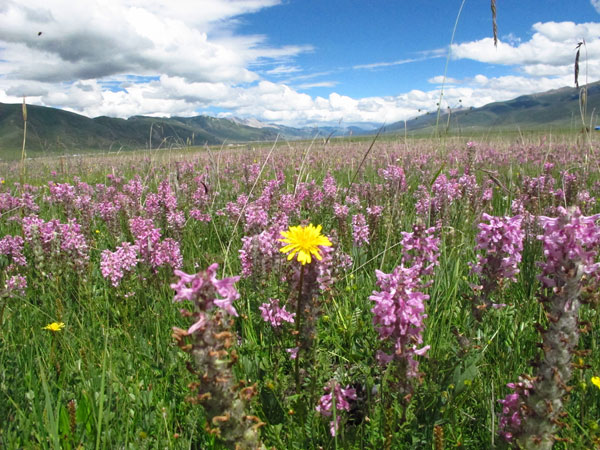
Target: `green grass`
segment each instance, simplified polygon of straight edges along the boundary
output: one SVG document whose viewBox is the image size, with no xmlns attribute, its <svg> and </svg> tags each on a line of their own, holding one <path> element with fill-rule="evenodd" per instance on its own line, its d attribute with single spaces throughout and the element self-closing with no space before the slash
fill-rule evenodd
<svg viewBox="0 0 600 450">
<path fill-rule="evenodd" d="M 261 319 L 258 307 L 272 297 L 287 300 L 294 292 L 282 279 L 287 269 L 283 263 L 267 277 L 242 279 L 236 285 L 242 297 L 234 304 L 241 316 L 234 321 L 238 359 L 233 369 L 237 378 L 258 386 L 249 410 L 267 424 L 260 431 L 266 448 L 289 449 L 434 449 L 434 425 L 443 428 L 446 448 L 504 448 L 496 431 L 499 400 L 508 393 L 505 384 L 534 371 L 530 363 L 538 354 L 539 334 L 535 326 L 546 320 L 537 298 L 536 263 L 541 257 L 541 247 L 533 234 L 526 243 L 518 281 L 497 293 L 494 302 L 509 304 L 506 308 L 489 311 L 479 323 L 470 314 L 471 283 L 477 282 L 467 264 L 475 260 L 474 244 L 481 207 L 480 198 L 455 202 L 442 216 L 440 263 L 425 293 L 429 295 L 424 343 L 432 346 L 426 357 L 420 358 L 421 378 L 408 381 L 398 377 L 403 372 L 379 367 L 374 356 L 380 342 L 372 323 L 370 294 L 376 289 L 375 269 L 390 273 L 402 260 L 401 233 L 422 220 L 415 210 L 415 192 L 419 184 L 431 185 L 437 175 L 465 166 L 446 157 L 462 151 L 465 142 L 450 140 L 377 141 L 356 179 L 356 185 L 383 183 L 376 170 L 399 159 L 407 174 L 408 191 L 395 196 L 373 188 L 359 198 L 363 203 L 384 205 L 384 214 L 372 232 L 370 246 L 353 246 L 349 219 L 342 228 L 329 207 L 302 207 L 293 218 L 292 225 L 307 219 L 338 235 L 337 250 L 351 254 L 354 265 L 320 296 L 312 351 L 301 356 L 302 388 L 295 392 L 294 365 L 285 349 L 295 345 L 292 333 L 275 331 Z M 190 384 L 200 378 L 185 368 L 191 358 L 174 344 L 171 327 L 189 328 L 190 321 L 178 313 L 183 304 L 173 304 L 172 271 L 164 268 L 155 273 L 141 265 L 115 289 L 100 275 L 100 253 L 130 238 L 125 216 L 115 231 L 97 216 L 88 221 L 76 212 L 90 247 L 90 265 L 82 276 L 67 270 L 50 275 L 37 266 L 24 269 L 29 283 L 25 297 L 0 299 L 5 305 L 0 332 L 0 448 L 104 449 L 127 448 L 221 449 L 221 442 L 204 431 L 206 418 L 203 408 L 188 401 Z M 282 169 L 286 176 L 282 191 L 294 192 L 296 170 L 302 166 L 306 179 L 319 185 L 330 170 L 341 187 L 348 187 L 370 142 L 335 140 L 326 147 L 318 143 L 307 153 L 307 143 L 268 148 L 136 153 L 28 161 L 27 182 L 41 187 L 36 196 L 40 217 L 66 221 L 69 215 L 62 206 L 45 202 L 48 180 L 73 183 L 75 175 L 90 184 L 110 182 L 105 175 L 113 172 L 127 180 L 138 173 L 152 193 L 164 177 L 178 183 L 180 207 L 189 210 L 182 186 L 204 172 L 211 197 L 211 224 L 188 220 L 180 239 L 184 259 L 183 270 L 191 274 L 217 261 L 228 277 L 241 271 L 238 255 L 245 228 L 215 213 L 242 192 L 260 196 L 264 183 Z M 583 306 L 580 317 L 591 322 L 591 331 L 581 336 L 580 349 L 592 350 L 583 362 L 589 366 L 575 369 L 562 436 L 572 443 L 558 443 L 554 448 L 573 449 L 593 448 L 599 437 L 600 393 L 588 380 L 599 373 L 597 302 Z M 492 167 L 483 163 L 512 194 L 494 184 L 494 197 L 486 212 L 507 216 L 524 174 L 540 175 L 540 162 L 518 163 L 508 140 L 493 143 L 508 159 Z M 314 411 L 326 383 L 335 376 L 344 385 L 361 385 L 360 410 L 354 412 L 335 438 L 329 435 L 329 420 Z M 245 182 L 243 164 L 266 164 L 256 186 Z M 0 220 L 1 234 L 20 234 L 20 226 L 4 214 Z M 64 330 L 54 333 L 41 329 L 53 321 L 65 322 Z M 6 165 L 5 192 L 19 173 Z M 195 172 L 180 171 L 177 161 L 193 162 Z M 582 180 L 591 191 L 598 175 L 592 172 Z M 571 150 L 544 144 L 555 156 Z M 480 184 L 490 180 L 484 171 L 475 171 Z M 1 259 L 0 266 L 5 277 L 6 260 Z M 525 144 L 517 154 L 529 154 Z"/>
</svg>

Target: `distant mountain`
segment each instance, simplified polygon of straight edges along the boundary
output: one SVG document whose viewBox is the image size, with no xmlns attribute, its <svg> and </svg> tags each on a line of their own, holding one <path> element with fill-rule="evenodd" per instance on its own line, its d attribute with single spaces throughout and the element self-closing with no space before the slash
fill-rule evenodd
<svg viewBox="0 0 600 450">
<path fill-rule="evenodd" d="M 365 128 L 326 127 L 322 128 L 310 127 L 296 128 L 263 123 L 255 119 L 219 118 L 207 116 L 161 118 L 142 116 L 134 116 L 127 119 L 112 118 L 105 116 L 90 118 L 63 110 L 41 106 L 27 105 L 28 118 L 27 137 L 27 151 L 32 152 L 79 151 L 102 149 L 107 150 L 179 147 L 189 145 L 218 145 L 224 143 L 263 141 L 274 141 L 278 136 L 283 139 L 298 139 L 346 135 L 369 132 L 369 125 Z M 21 148 L 23 136 L 22 104 L 0 104 L 0 159 L 2 159 L 2 150 L 12 150 Z"/>
<path fill-rule="evenodd" d="M 220 144 L 224 142 L 240 142 L 273 140 L 279 132 L 272 128 L 256 128 L 236 123 L 229 120 L 206 116 L 161 118 L 135 116 L 128 119 L 121 119 L 102 116 L 93 119 L 59 109 L 28 105 L 27 149 L 31 151 L 39 151 L 103 149 L 108 150 L 167 147 L 189 145 Z M 23 131 L 22 108 L 20 104 L 0 104 L 0 150 L 18 148 L 22 145 Z"/>
<path fill-rule="evenodd" d="M 530 95 L 525 95 L 508 101 L 491 103 L 478 108 L 464 108 L 443 112 L 439 119 L 438 131 L 443 132 L 447 129 L 451 132 L 467 132 L 490 130 L 511 130 L 560 129 L 565 130 L 582 128 L 580 109 L 580 90 L 571 86 Z M 412 134 L 429 133 L 434 131 L 437 119 L 437 112 L 429 112 L 406 122 L 406 130 Z M 589 125 L 591 114 L 595 118 L 600 112 L 600 81 L 587 85 L 586 125 Z M 405 121 L 386 126 L 386 133 L 405 131 Z"/>
<path fill-rule="evenodd" d="M 306 139 L 375 134 L 380 124 L 372 123 L 297 128 L 264 123 L 254 119 L 218 118 L 207 116 L 160 118 L 139 116 L 123 119 L 104 117 L 91 118 L 54 108 L 28 105 L 27 149 L 30 153 L 64 151 L 108 150 L 179 147 L 189 145 L 216 145 L 228 143 L 276 140 L 278 136 L 282 139 Z M 575 130 L 581 128 L 580 109 L 580 89 L 566 87 L 537 94 L 525 95 L 509 101 L 492 103 L 479 108 L 464 108 L 440 114 L 438 132 L 465 133 L 498 130 L 511 130 L 554 129 Z M 23 137 L 23 121 L 21 104 L 0 104 L 0 160 L 4 151 L 20 149 Z M 431 112 L 413 119 L 406 121 L 406 132 L 413 134 L 425 134 L 434 132 L 438 113 Z M 592 114 L 596 117 L 600 111 L 600 81 L 587 86 L 587 125 Z M 404 121 L 385 126 L 385 133 L 405 133 L 405 125 Z"/>
</svg>

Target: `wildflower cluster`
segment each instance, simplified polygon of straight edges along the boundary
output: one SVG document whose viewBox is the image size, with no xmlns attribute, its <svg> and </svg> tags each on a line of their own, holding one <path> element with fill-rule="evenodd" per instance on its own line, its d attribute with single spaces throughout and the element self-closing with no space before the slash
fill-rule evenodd
<svg viewBox="0 0 600 450">
<path fill-rule="evenodd" d="M 371 310 L 374 316 L 373 321 L 379 334 L 380 339 L 393 344 L 393 354 L 378 352 L 378 359 L 385 364 L 397 359 L 406 364 L 406 377 L 415 377 L 418 373 L 418 363 L 414 357 L 425 354 L 430 346 L 418 347 L 423 344 L 422 333 L 424 329 L 425 309 L 425 301 L 430 297 L 419 291 L 421 284 L 417 265 L 410 268 L 398 266 L 389 275 L 376 269 L 377 285 L 381 291 L 376 291 L 368 298 L 376 303 Z"/>
<path fill-rule="evenodd" d="M 100 265 L 102 274 L 104 278 L 109 278 L 113 286 L 117 287 L 126 273 L 132 271 L 139 261 L 138 254 L 139 251 L 137 246 L 129 243 L 130 242 L 123 242 L 116 250 L 114 253 L 107 249 L 102 252 Z"/>
<path fill-rule="evenodd" d="M 479 276 L 481 284 L 474 287 L 479 294 L 476 298 L 473 310 L 476 318 L 481 318 L 481 312 L 491 306 L 495 306 L 489 297 L 504 284 L 505 280 L 516 282 L 516 277 L 519 272 L 518 266 L 521 261 L 521 255 L 523 248 L 524 231 L 521 226 L 522 222 L 522 216 L 506 217 L 497 217 L 482 213 L 482 221 L 478 226 L 480 231 L 477 236 L 477 243 L 475 247 L 477 251 L 477 258 L 475 263 L 471 265 L 471 271 Z"/>
<path fill-rule="evenodd" d="M 194 306 L 194 312 L 182 311 L 183 316 L 192 316 L 195 322 L 187 331 L 174 327 L 173 336 L 181 349 L 189 353 L 194 360 L 195 370 L 201 377 L 198 383 L 190 385 L 196 394 L 189 400 L 202 404 L 209 419 L 206 428 L 208 432 L 217 435 L 228 447 L 243 450 L 262 448 L 257 430 L 264 424 L 255 416 L 246 414 L 249 400 L 256 394 L 255 386 L 247 386 L 235 380 L 232 368 L 237 359 L 237 354 L 234 348 L 235 337 L 229 315 L 238 316 L 232 302 L 240 296 L 234 286 L 239 277 L 231 277 L 220 280 L 216 279 L 217 264 L 213 264 L 205 271 L 191 276 L 177 269 L 174 273 L 180 280 L 171 286 L 175 291 L 174 301 L 190 300 Z"/>
<path fill-rule="evenodd" d="M 508 383 L 507 385 L 513 392 L 509 394 L 498 402 L 502 405 L 502 411 L 499 418 L 499 433 L 506 441 L 510 442 L 521 433 L 523 422 L 527 416 L 525 403 L 530 394 L 532 386 L 531 382 L 526 379 L 522 379 L 516 383 Z"/>
<path fill-rule="evenodd" d="M 294 319 L 295 313 L 291 313 L 286 310 L 285 306 L 281 307 L 278 299 L 270 299 L 268 303 L 264 303 L 258 308 L 261 312 L 261 316 L 264 321 L 270 324 L 273 328 L 280 328 L 283 322 L 294 323 Z"/>
<path fill-rule="evenodd" d="M 35 263 L 38 268 L 55 274 L 64 273 L 69 269 L 83 275 L 89 261 L 89 247 L 79 225 L 74 218 L 65 223 L 61 223 L 56 219 L 47 222 L 34 215 L 22 218 L 22 224 L 24 239 L 32 251 Z"/>
<path fill-rule="evenodd" d="M 540 263 L 542 270 L 540 280 L 550 293 L 549 297 L 543 298 L 549 327 L 542 333 L 542 346 L 543 354 L 536 366 L 537 370 L 527 402 L 527 414 L 518 441 L 521 446 L 528 448 L 550 449 L 554 445 L 556 429 L 564 424 L 561 420 L 568 383 L 572 375 L 571 361 L 573 352 L 577 349 L 580 332 L 578 322 L 580 303 L 579 297 L 583 275 L 596 273 L 599 265 L 595 262 L 600 245 L 600 228 L 596 223 L 600 215 L 588 217 L 582 215 L 578 208 L 566 209 L 559 206 L 557 218 L 540 217 L 539 221 L 544 233 L 538 237 L 542 242 L 546 260 Z"/>
<path fill-rule="evenodd" d="M 345 389 L 335 380 L 331 380 L 324 388 L 326 394 L 322 395 L 315 409 L 323 416 L 330 417 L 333 415 L 333 409 L 336 409 L 335 420 L 330 421 L 330 432 L 332 436 L 335 436 L 340 425 L 341 417 L 340 413 L 343 411 L 350 411 L 350 404 L 349 402 L 357 399 L 356 390 L 347 385 Z"/>
</svg>

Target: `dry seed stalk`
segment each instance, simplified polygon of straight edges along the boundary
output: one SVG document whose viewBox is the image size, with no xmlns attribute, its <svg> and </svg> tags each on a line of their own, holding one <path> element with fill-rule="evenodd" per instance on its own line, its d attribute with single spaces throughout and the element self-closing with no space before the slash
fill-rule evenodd
<svg viewBox="0 0 600 450">
<path fill-rule="evenodd" d="M 579 87 L 578 79 L 579 73 L 579 65 L 580 51 L 582 44 L 583 46 L 583 41 L 582 41 L 577 44 L 576 49 L 577 50 L 575 60 L 574 66 L 574 70 L 575 84 L 578 89 Z"/>
<path fill-rule="evenodd" d="M 497 47 L 498 40 L 497 33 L 497 23 L 496 18 L 497 14 L 496 7 L 496 0 L 491 0 L 492 23 L 493 27 L 493 32 L 494 46 Z"/>
<path fill-rule="evenodd" d="M 434 446 L 435 450 L 443 450 L 444 448 L 444 431 L 442 426 L 438 425 L 436 425 L 433 430 L 434 436 Z"/>
</svg>

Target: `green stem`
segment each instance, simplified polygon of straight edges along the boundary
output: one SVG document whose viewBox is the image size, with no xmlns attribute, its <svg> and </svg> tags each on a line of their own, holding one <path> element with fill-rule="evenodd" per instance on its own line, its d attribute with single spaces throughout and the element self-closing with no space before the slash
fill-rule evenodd
<svg viewBox="0 0 600 450">
<path fill-rule="evenodd" d="M 299 361 L 300 357 L 301 325 L 301 321 L 302 297 L 302 293 L 304 274 L 304 270 L 305 268 L 303 264 L 301 267 L 299 282 L 298 295 L 296 309 L 295 323 L 296 343 L 297 351 L 295 361 L 295 368 L 294 370 L 295 374 L 296 392 L 298 393 L 300 390 Z"/>
<path fill-rule="evenodd" d="M 3 324 L 3 318 L 4 312 L 6 305 L 6 300 L 2 301 L 2 306 L 0 310 L 0 330 Z"/>
</svg>

